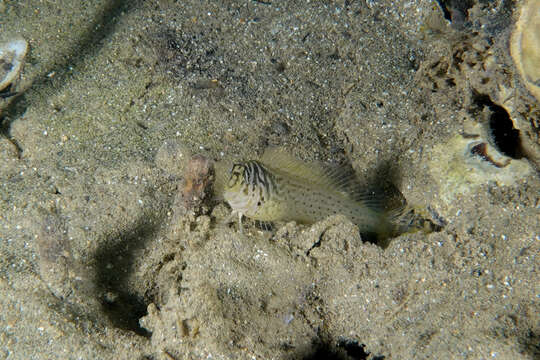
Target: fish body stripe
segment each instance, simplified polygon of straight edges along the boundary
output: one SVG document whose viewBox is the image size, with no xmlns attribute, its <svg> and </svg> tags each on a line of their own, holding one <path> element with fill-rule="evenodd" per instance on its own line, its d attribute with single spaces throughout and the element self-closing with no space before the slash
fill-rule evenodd
<svg viewBox="0 0 540 360">
<path fill-rule="evenodd" d="M 258 188 L 262 193 L 262 198 L 266 200 L 274 193 L 276 188 L 274 179 L 270 172 L 266 169 L 263 165 L 256 161 L 249 161 L 241 165 L 237 164 L 244 167 L 243 177 L 246 184 L 249 188 L 249 191 L 257 191 Z"/>
<path fill-rule="evenodd" d="M 266 165 L 256 160 L 233 164 L 230 173 L 229 183 L 224 196 L 235 212 L 259 220 L 267 221 L 286 220 L 292 220 L 304 223 L 310 223 L 321 220 L 330 215 L 341 213 L 347 216 L 362 229 L 370 229 L 379 225 L 382 214 L 374 212 L 341 191 L 337 188 L 319 186 L 316 182 L 312 183 L 302 177 L 280 172 L 266 167 Z"/>
<path fill-rule="evenodd" d="M 356 181 L 354 173 L 340 168 L 326 168 L 317 163 L 306 164 L 279 151 L 269 151 L 260 161 L 252 160 L 235 164 L 230 168 L 228 182 L 224 179 L 219 183 L 223 185 L 223 197 L 230 205 L 234 213 L 239 215 L 239 220 L 244 216 L 261 221 L 294 221 L 307 224 L 319 221 L 333 214 L 342 214 L 356 224 L 362 233 L 376 234 L 378 238 L 383 239 L 417 229 L 432 230 L 421 217 L 407 214 L 409 207 L 404 203 L 390 209 L 384 207 L 384 200 L 378 194 L 365 192 Z"/>
</svg>

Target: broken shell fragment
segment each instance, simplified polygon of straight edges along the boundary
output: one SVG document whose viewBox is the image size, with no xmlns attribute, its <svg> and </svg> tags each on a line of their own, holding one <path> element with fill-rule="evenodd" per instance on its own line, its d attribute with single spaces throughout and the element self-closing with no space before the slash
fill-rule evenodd
<svg viewBox="0 0 540 360">
<path fill-rule="evenodd" d="M 440 199 L 448 204 L 457 200 L 459 195 L 464 195 L 475 191 L 480 185 L 494 183 L 500 186 L 511 186 L 520 180 L 527 178 L 534 170 L 530 163 L 524 159 L 513 159 L 501 153 L 485 139 L 477 125 L 476 132 L 467 131 L 467 136 L 457 135 L 446 142 L 436 145 L 432 151 L 432 157 L 429 163 L 430 171 L 432 177 L 438 185 Z M 471 137 L 471 133 L 478 133 L 478 136 Z"/>
<path fill-rule="evenodd" d="M 18 40 L 13 40 L 0 44 L 0 91 L 4 89 L 16 79 L 22 67 L 23 61 L 28 49 L 28 44 L 26 40 L 22 39 L 16 39 Z"/>
<path fill-rule="evenodd" d="M 540 0 L 528 0 L 522 4 L 520 15 L 512 35 L 510 51 L 516 66 L 525 84 L 531 93 L 540 101 Z"/>
<path fill-rule="evenodd" d="M 479 157 L 480 159 L 489 163 L 497 168 L 501 168 L 505 167 L 509 165 L 511 161 L 511 159 L 504 156 L 495 151 L 492 152 L 496 155 L 491 155 L 489 151 L 490 147 L 486 142 L 471 142 L 467 147 L 470 155 Z"/>
</svg>

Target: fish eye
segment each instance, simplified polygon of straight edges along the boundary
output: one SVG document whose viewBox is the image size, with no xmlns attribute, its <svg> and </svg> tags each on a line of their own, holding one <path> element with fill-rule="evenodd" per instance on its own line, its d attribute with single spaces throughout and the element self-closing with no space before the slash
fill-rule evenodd
<svg viewBox="0 0 540 360">
<path fill-rule="evenodd" d="M 233 164 L 233 165 L 229 171 L 230 176 L 229 179 L 228 186 L 231 187 L 235 186 L 236 184 L 240 182 L 243 176 L 244 169 L 244 165 L 240 164 Z"/>
<path fill-rule="evenodd" d="M 241 164 L 236 163 L 238 164 L 233 164 L 229 172 L 229 174 L 239 174 L 243 172 L 244 166 Z"/>
</svg>

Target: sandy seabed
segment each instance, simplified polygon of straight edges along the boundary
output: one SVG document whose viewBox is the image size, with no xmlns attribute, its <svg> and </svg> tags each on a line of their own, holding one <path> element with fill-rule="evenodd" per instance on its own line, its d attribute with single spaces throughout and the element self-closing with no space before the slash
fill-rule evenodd
<svg viewBox="0 0 540 360">
<path fill-rule="evenodd" d="M 540 279 L 538 273 L 540 243 L 539 104 L 522 83 L 508 49 L 520 5 L 509 1 L 165 1 L 1 1 L 0 6 L 0 42 L 22 36 L 31 45 L 19 80 L 11 88 L 17 95 L 0 99 L 0 359 L 452 359 L 531 359 L 540 357 Z M 195 209 L 187 208 L 181 196 L 186 159 L 197 152 L 211 158 L 253 159 L 270 146 L 283 146 L 300 159 L 349 163 L 366 184 L 389 178 L 412 204 L 445 226 L 439 232 L 404 234 L 383 247 L 362 240 L 355 226 L 339 214 L 310 226 L 282 222 L 266 233 L 248 221 L 243 232 L 224 222 L 230 211 L 225 204 L 209 200 Z"/>
</svg>

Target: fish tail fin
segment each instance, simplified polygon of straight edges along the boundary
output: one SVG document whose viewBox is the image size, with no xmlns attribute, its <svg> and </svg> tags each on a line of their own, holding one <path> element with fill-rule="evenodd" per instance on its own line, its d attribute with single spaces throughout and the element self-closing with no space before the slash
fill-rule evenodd
<svg viewBox="0 0 540 360">
<path fill-rule="evenodd" d="M 384 248 L 386 248 L 390 243 L 391 239 L 404 234 L 409 234 L 419 232 L 427 234 L 440 231 L 445 224 L 436 217 L 434 221 L 421 207 L 414 207 L 407 204 L 401 205 L 403 206 L 386 211 L 380 224 L 377 230 L 377 244 Z"/>
<path fill-rule="evenodd" d="M 390 210 L 387 214 L 387 218 L 390 224 L 391 224 L 393 236 L 398 236 L 402 234 L 419 232 L 420 231 L 426 234 L 440 231 L 444 225 L 443 221 L 437 216 L 434 221 L 431 219 L 433 214 L 428 214 L 427 210 L 420 207 L 415 207 L 405 203 L 404 205 L 396 209 Z"/>
</svg>

